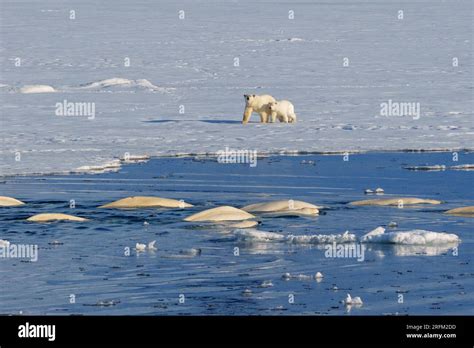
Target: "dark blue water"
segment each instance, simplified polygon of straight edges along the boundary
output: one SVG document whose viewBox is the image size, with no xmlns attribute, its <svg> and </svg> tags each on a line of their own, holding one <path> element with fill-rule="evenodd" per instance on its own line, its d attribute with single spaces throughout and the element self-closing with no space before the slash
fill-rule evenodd
<svg viewBox="0 0 474 348">
<path fill-rule="evenodd" d="M 0 238 L 16 244 L 37 244 L 39 248 L 38 262 L 30 262 L 20 259 L 0 259 L 0 313 L 49 314 L 147 314 L 156 315 L 197 314 L 261 314 L 268 315 L 291 314 L 474 314 L 474 270 L 472 266 L 474 245 L 473 218 L 444 215 L 443 211 L 454 207 L 474 205 L 473 172 L 448 170 L 436 172 L 410 171 L 402 168 L 408 165 L 444 164 L 448 166 L 474 162 L 474 153 L 459 153 L 459 162 L 453 162 L 451 153 L 381 153 L 352 155 L 345 162 L 342 156 L 293 156 L 261 158 L 254 169 L 247 164 L 220 164 L 211 159 L 173 158 L 155 159 L 145 164 L 127 165 L 117 174 L 17 177 L 2 178 L 0 195 L 12 196 L 28 203 L 24 207 L 0 208 Z M 316 218 L 287 217 L 281 218 L 259 217 L 259 230 L 291 234 L 338 234 L 347 231 L 360 236 L 379 226 L 387 226 L 390 221 L 398 222 L 398 228 L 389 231 L 419 229 L 457 234 L 462 240 L 455 254 L 451 247 L 434 249 L 379 244 L 369 246 L 361 263 L 353 258 L 326 258 L 322 246 L 281 243 L 250 243 L 239 241 L 228 227 L 181 222 L 184 217 L 201 210 L 224 204 L 238 207 L 252 203 L 278 199 L 297 199 L 328 207 Z M 131 195 L 153 195 L 184 200 L 196 206 L 190 209 L 101 210 L 99 205 Z M 365 189 L 378 187 L 385 189 L 384 197 L 411 196 L 441 200 L 444 204 L 416 207 L 351 207 L 349 201 L 372 198 L 364 194 Z M 41 224 L 25 222 L 26 217 L 42 212 L 61 212 L 89 218 L 87 223 L 61 222 Z M 281 279 L 284 273 L 312 275 L 318 271 L 325 275 L 322 281 Z M 341 303 L 348 292 L 363 299 L 363 307 L 349 309 Z M 146 243 L 156 239 L 157 250 L 137 254 L 134 250 L 135 242 Z M 183 254 L 182 249 L 201 248 L 201 254 L 194 256 Z M 273 287 L 261 287 L 262 281 L 272 281 Z M 69 208 L 70 200 L 75 200 L 75 209 Z M 125 255 L 126 248 L 131 248 L 130 256 Z"/>
</svg>

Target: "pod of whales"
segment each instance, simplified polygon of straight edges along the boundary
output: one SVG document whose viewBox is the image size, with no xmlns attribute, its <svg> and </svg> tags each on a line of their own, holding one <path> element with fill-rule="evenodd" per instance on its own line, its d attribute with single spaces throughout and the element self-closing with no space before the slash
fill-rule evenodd
<svg viewBox="0 0 474 348">
<path fill-rule="evenodd" d="M 351 205 L 358 206 L 394 206 L 405 205 L 428 204 L 441 204 L 442 202 L 437 200 L 427 199 L 423 199 L 411 197 L 398 197 L 400 198 L 380 199 L 375 199 L 356 201 L 350 203 Z"/>
<path fill-rule="evenodd" d="M 255 218 L 255 216 L 243 210 L 234 207 L 228 206 L 222 206 L 206 210 L 200 212 L 187 217 L 183 220 L 185 221 L 237 221 L 246 220 L 250 219 Z"/>
<path fill-rule="evenodd" d="M 35 222 L 40 222 L 59 221 L 74 221 L 81 222 L 88 221 L 88 219 L 75 216 L 66 214 L 58 213 L 41 213 L 43 214 L 38 214 L 30 217 L 26 220 L 28 221 Z"/>
<path fill-rule="evenodd" d="M 269 202 L 259 203 L 248 205 L 241 208 L 242 210 L 253 213 L 270 213 L 276 216 L 297 216 L 314 215 L 318 215 L 320 207 L 303 201 L 293 200 L 278 200 Z"/>
<path fill-rule="evenodd" d="M 125 198 L 100 206 L 99 208 L 108 208 L 125 209 L 148 208 L 156 207 L 175 208 L 183 208 L 192 207 L 192 205 L 183 201 L 172 199 L 158 197 L 148 196 L 133 196 Z"/>
<path fill-rule="evenodd" d="M 24 205 L 25 203 L 21 201 L 11 197 L 4 196 L 0 196 L 0 207 L 17 206 Z"/>
<path fill-rule="evenodd" d="M 446 214 L 463 216 L 472 217 L 474 217 L 474 206 L 468 206 L 466 207 L 462 207 L 449 210 L 445 212 Z"/>
<path fill-rule="evenodd" d="M 321 207 L 303 201 L 293 200 L 278 200 L 275 201 L 251 204 L 245 206 L 240 209 L 229 206 L 222 206 L 202 211 L 185 218 L 184 221 L 237 222 L 226 226 L 237 229 L 250 228 L 254 227 L 258 225 L 257 221 L 250 220 L 256 217 L 250 213 L 260 213 L 267 217 L 296 216 L 313 216 L 318 215 Z M 186 208 L 194 206 L 181 200 L 170 199 L 152 196 L 133 196 L 125 198 L 100 206 L 99 208 L 129 209 L 159 207 L 172 208 Z M 426 204 L 441 204 L 442 202 L 437 200 L 416 198 L 417 197 L 397 197 L 399 198 L 373 199 L 350 202 L 349 205 L 360 206 L 392 206 Z M 88 221 L 88 219 L 66 214 L 54 213 L 45 213 L 32 216 L 27 219 L 29 221 L 41 222 L 65 220 L 74 221 Z M 465 206 L 445 211 L 446 214 L 469 217 L 474 217 L 474 206 Z M 11 197 L 0 196 L 0 207 L 20 206 L 26 203 Z"/>
</svg>

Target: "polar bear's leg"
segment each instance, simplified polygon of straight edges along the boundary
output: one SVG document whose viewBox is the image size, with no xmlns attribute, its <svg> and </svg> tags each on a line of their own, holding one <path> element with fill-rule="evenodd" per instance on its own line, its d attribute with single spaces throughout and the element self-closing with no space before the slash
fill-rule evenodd
<svg viewBox="0 0 474 348">
<path fill-rule="evenodd" d="M 296 122 L 296 115 L 294 111 L 294 106 L 290 103 L 288 112 L 289 120 L 292 123 Z"/>
<path fill-rule="evenodd" d="M 279 115 L 278 116 L 279 121 L 284 123 L 288 123 L 288 119 L 287 115 L 281 114 Z"/>
<path fill-rule="evenodd" d="M 246 107 L 244 111 L 242 123 L 244 124 L 248 123 L 250 117 L 253 111 L 254 110 L 250 107 Z"/>
<path fill-rule="evenodd" d="M 268 119 L 268 115 L 267 112 L 263 111 L 264 112 L 260 112 L 260 116 L 262 124 L 263 123 L 267 123 Z"/>
<path fill-rule="evenodd" d="M 276 122 L 277 114 L 276 112 L 272 112 L 271 115 L 271 122 L 274 123 Z"/>
</svg>

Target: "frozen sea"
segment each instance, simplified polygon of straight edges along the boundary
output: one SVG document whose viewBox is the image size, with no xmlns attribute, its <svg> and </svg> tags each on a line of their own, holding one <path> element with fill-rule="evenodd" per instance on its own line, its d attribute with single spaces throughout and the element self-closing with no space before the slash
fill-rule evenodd
<svg viewBox="0 0 474 348">
<path fill-rule="evenodd" d="M 38 244 L 38 261 L 29 263 L 26 259 L 0 259 L 0 314 L 31 314 L 220 315 L 412 315 L 474 314 L 474 280 L 473 259 L 474 241 L 472 218 L 445 215 L 444 210 L 473 204 L 472 170 L 412 171 L 403 167 L 415 165 L 452 165 L 452 153 L 385 153 L 352 155 L 346 162 L 341 155 L 275 156 L 259 159 L 255 168 L 245 164 L 222 164 L 208 158 L 176 158 L 154 159 L 145 164 L 126 165 L 120 172 L 95 175 L 22 176 L 5 178 L 0 185 L 3 194 L 23 199 L 27 205 L 0 209 L 0 238 L 15 244 Z M 298 199 L 326 207 L 318 217 L 278 217 L 258 216 L 258 230 L 288 235 L 340 234 L 348 231 L 359 237 L 379 226 L 384 226 L 388 232 L 418 229 L 457 234 L 461 239 L 460 244 L 416 245 L 369 244 L 362 259 L 326 257 L 324 245 L 239 239 L 233 228 L 211 224 L 182 222 L 183 218 L 204 209 L 227 204 L 240 207 L 251 203 L 281 199 Z M 131 195 L 153 195 L 184 200 L 196 206 L 188 209 L 103 210 L 97 206 Z M 356 207 L 346 204 L 351 201 L 375 197 L 363 194 L 365 189 L 379 187 L 385 190 L 384 198 L 410 196 L 441 200 L 444 204 L 412 207 Z M 89 218 L 89 222 L 33 223 L 24 221 L 27 217 L 42 212 L 61 212 Z M 363 298 L 363 307 L 347 307 L 341 303 L 347 293 Z M 133 249 L 136 243 L 147 243 L 155 239 L 157 250 L 138 253 Z M 322 271 L 324 279 L 282 279 L 283 274 L 310 276 Z M 459 164 L 474 163 L 474 153 L 459 153 Z M 190 248 L 201 249 L 201 254 L 191 255 Z M 389 227 L 389 222 L 396 222 L 399 227 Z M 75 200 L 75 208 L 70 208 L 70 200 Z M 76 302 L 70 304 L 72 294 Z"/>
<path fill-rule="evenodd" d="M 180 153 L 213 153 L 226 147 L 257 149 L 260 153 L 426 149 L 472 149 L 474 145 L 472 39 L 473 30 L 472 0 L 432 1 L 208 1 L 56 1 L 1 0 L 0 25 L 1 40 L 0 73 L 0 175 L 67 172 L 83 166 L 101 165 L 129 153 L 133 155 L 170 155 Z M 256 115 L 245 128 L 240 123 L 244 107 L 243 93 L 270 94 L 293 102 L 299 118 L 298 124 L 258 124 Z M 388 101 L 420 103 L 420 118 L 380 115 L 380 104 Z M 95 119 L 77 116 L 56 116 L 55 105 L 64 101 L 95 103 Z M 47 85 L 55 90 L 50 93 L 24 93 L 27 85 Z"/>
</svg>

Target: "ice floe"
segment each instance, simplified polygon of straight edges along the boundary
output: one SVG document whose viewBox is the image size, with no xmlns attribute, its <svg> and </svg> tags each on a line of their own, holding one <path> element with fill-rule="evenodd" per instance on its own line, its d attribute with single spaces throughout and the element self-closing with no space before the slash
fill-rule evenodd
<svg viewBox="0 0 474 348">
<path fill-rule="evenodd" d="M 385 232 L 384 227 L 378 227 L 364 236 L 359 240 L 364 243 L 386 243 L 393 244 L 416 245 L 431 245 L 451 243 L 459 243 L 461 240 L 457 235 L 453 234 L 420 230 L 401 231 L 393 232 Z"/>
<path fill-rule="evenodd" d="M 434 245 L 450 243 L 459 243 L 461 240 L 457 235 L 453 234 L 420 230 L 389 232 L 385 232 L 385 228 L 381 227 L 377 228 L 359 238 L 354 234 L 347 232 L 340 234 L 293 235 L 285 235 L 280 233 L 261 231 L 254 229 L 236 229 L 233 232 L 237 239 L 246 242 L 283 242 L 293 244 L 321 244 L 344 243 L 354 243 L 358 242 L 367 243 L 382 243 L 406 245 Z"/>
<path fill-rule="evenodd" d="M 438 256 L 442 254 L 445 254 L 449 252 L 453 252 L 453 248 L 457 247 L 460 244 L 456 242 L 457 243 L 450 243 L 430 245 L 413 245 L 393 244 L 393 252 L 395 256 Z"/>
<path fill-rule="evenodd" d="M 116 172 L 120 170 L 121 166 L 121 161 L 119 160 L 113 160 L 111 161 L 106 163 L 102 165 L 94 166 L 82 166 L 77 168 L 74 172 L 80 173 L 99 174 L 110 172 Z"/>
<path fill-rule="evenodd" d="M 321 272 L 317 272 L 315 275 L 299 274 L 292 274 L 287 272 L 282 275 L 282 279 L 285 280 L 315 280 L 320 281 L 323 277 L 322 273 Z"/>
<path fill-rule="evenodd" d="M 137 250 L 135 251 L 145 251 L 146 249 L 146 244 L 140 243 L 136 243 L 135 249 Z"/>
<path fill-rule="evenodd" d="M 263 281 L 260 285 L 261 288 L 266 288 L 273 287 L 274 285 L 271 280 L 267 280 Z"/>
<path fill-rule="evenodd" d="M 271 232 L 260 231 L 255 229 L 247 229 L 245 230 L 241 229 L 237 229 L 232 232 L 239 238 L 237 239 L 256 242 L 262 241 L 265 242 L 278 241 L 276 242 L 285 241 L 286 236 L 282 234 Z"/>
<path fill-rule="evenodd" d="M 150 158 L 150 156 L 146 155 L 126 155 L 120 159 L 121 162 L 129 164 L 130 163 L 143 163 L 147 162 Z"/>
<path fill-rule="evenodd" d="M 126 155 L 119 159 L 115 159 L 101 165 L 89 166 L 82 166 L 77 168 L 72 172 L 75 173 L 102 174 L 103 173 L 114 172 L 118 172 L 122 168 L 122 164 L 141 163 L 146 163 L 151 157 L 147 155 Z"/>
<path fill-rule="evenodd" d="M 156 246 L 155 248 L 156 240 L 153 240 L 147 244 L 141 243 L 136 243 L 135 248 L 137 252 L 143 252 L 147 250 L 152 251 L 157 250 Z"/>
<path fill-rule="evenodd" d="M 384 194 L 384 190 L 381 188 L 376 188 L 375 190 L 369 189 L 367 189 L 363 192 L 366 194 L 375 194 L 380 195 Z"/>
<path fill-rule="evenodd" d="M 238 229 L 232 232 L 238 239 L 250 242 L 285 242 L 293 244 L 314 244 L 339 243 L 344 243 L 355 242 L 356 238 L 355 234 L 351 234 L 347 231 L 342 234 L 338 234 L 324 235 L 320 234 L 312 235 L 286 235 L 278 233 L 261 231 L 254 229 L 245 229 L 247 230 Z"/>
<path fill-rule="evenodd" d="M 356 242 L 357 239 L 355 234 L 352 234 L 347 231 L 341 234 L 335 234 L 325 235 L 321 234 L 313 235 L 290 235 L 286 236 L 286 242 L 294 244 L 320 244 L 343 243 L 347 243 Z"/>
<path fill-rule="evenodd" d="M 362 299 L 359 297 L 353 297 L 349 294 L 348 293 L 346 297 L 342 302 L 346 305 L 352 305 L 361 306 L 363 303 Z"/>
<path fill-rule="evenodd" d="M 283 273 L 282 279 L 287 280 L 310 280 L 314 279 L 313 276 L 309 275 L 301 274 L 295 274 L 285 273 L 284 275 Z"/>
</svg>

